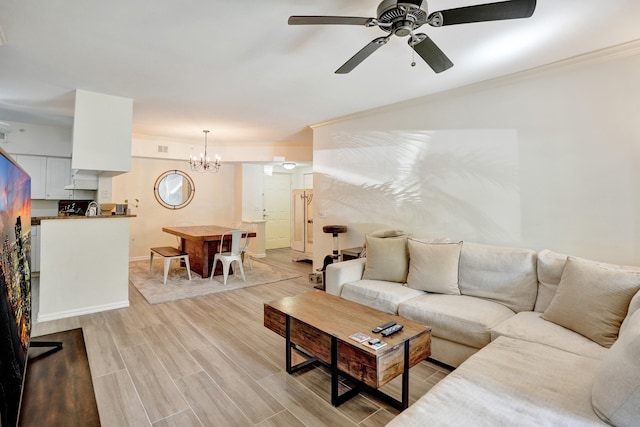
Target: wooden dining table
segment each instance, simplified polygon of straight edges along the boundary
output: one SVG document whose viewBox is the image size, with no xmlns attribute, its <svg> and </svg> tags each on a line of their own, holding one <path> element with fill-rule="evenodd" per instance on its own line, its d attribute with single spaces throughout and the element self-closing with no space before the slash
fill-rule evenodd
<svg viewBox="0 0 640 427">
<path fill-rule="evenodd" d="M 203 277 L 209 277 L 215 253 L 219 252 L 220 241 L 223 234 L 235 229 L 217 225 L 196 225 L 194 226 L 185 226 L 163 227 L 161 231 L 177 236 L 181 239 L 181 249 L 189 254 L 189 258 L 191 270 L 199 274 Z M 224 251 L 229 250 L 232 235 L 228 234 L 224 238 L 222 250 Z M 222 274 L 222 266 L 220 262 L 216 267 L 215 275 Z M 256 237 L 256 232 L 245 231 L 242 236 Z"/>
</svg>

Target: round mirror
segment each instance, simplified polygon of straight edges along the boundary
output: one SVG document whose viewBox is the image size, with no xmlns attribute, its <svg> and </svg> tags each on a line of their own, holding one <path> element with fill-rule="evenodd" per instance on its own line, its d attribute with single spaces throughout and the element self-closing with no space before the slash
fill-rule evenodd
<svg viewBox="0 0 640 427">
<path fill-rule="evenodd" d="M 194 197 L 195 188 L 193 180 L 184 172 L 176 170 L 170 170 L 160 175 L 156 181 L 154 187 L 154 194 L 158 202 L 163 206 L 169 209 L 179 209 L 188 205 Z"/>
</svg>

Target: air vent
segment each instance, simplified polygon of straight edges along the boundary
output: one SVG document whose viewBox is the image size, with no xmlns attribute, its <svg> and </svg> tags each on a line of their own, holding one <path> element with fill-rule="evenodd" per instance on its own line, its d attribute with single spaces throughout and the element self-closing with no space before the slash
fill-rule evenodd
<svg viewBox="0 0 640 427">
<path fill-rule="evenodd" d="M 157 148 L 158 152 L 161 153 L 168 153 L 168 146 L 162 145 L 158 145 Z"/>
</svg>

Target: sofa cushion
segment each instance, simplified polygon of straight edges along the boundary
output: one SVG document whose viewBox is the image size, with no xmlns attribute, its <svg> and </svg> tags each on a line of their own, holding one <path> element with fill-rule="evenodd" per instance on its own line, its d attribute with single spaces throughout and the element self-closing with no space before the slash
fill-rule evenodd
<svg viewBox="0 0 640 427">
<path fill-rule="evenodd" d="M 360 280 L 343 284 L 340 296 L 345 299 L 358 303 L 392 314 L 397 314 L 398 305 L 402 302 L 411 298 L 424 295 L 423 291 L 411 289 L 398 283 L 392 282 L 372 280 Z"/>
<path fill-rule="evenodd" d="M 400 303 L 398 307 L 398 314 L 407 319 L 432 327 L 432 335 L 455 342 L 462 343 L 470 347 L 481 348 L 488 344 L 491 339 L 491 329 L 501 322 L 514 315 L 513 311 L 501 304 L 475 297 L 435 294 L 425 294 Z"/>
<path fill-rule="evenodd" d="M 596 374 L 592 391 L 592 402 L 594 410 L 604 420 L 616 426 L 637 426 L 640 421 L 640 312 L 636 312 L 629 321 L 629 327 L 612 346 L 605 356 Z"/>
<path fill-rule="evenodd" d="M 366 236 L 366 245 L 367 251 L 365 269 L 362 279 L 390 281 L 394 282 L 405 283 L 408 275 L 408 264 L 409 260 L 408 256 L 407 241 L 407 237 L 395 238 L 379 238 L 370 236 Z"/>
<path fill-rule="evenodd" d="M 623 321 L 621 325 L 619 334 L 625 333 L 623 332 L 628 326 L 630 319 L 635 313 L 636 311 L 640 310 L 640 290 L 632 298 L 628 308 L 627 315 Z"/>
<path fill-rule="evenodd" d="M 588 338 L 605 347 L 610 347 L 617 339 L 621 323 L 626 316 L 631 299 L 640 288 L 640 269 L 633 269 L 569 257 L 563 272 L 556 294 L 548 308 L 543 313 L 542 318 L 574 331 Z"/>
<path fill-rule="evenodd" d="M 411 288 L 430 292 L 456 295 L 460 295 L 460 291 L 458 285 L 458 267 L 461 247 L 462 243 L 427 243 L 412 239 L 408 239 L 409 259 L 409 271 L 407 279 L 407 286 Z"/>
<path fill-rule="evenodd" d="M 461 251 L 459 267 L 459 287 L 462 294 L 483 298 L 501 303 L 516 312 L 533 310 L 536 298 L 538 283 L 536 269 L 536 252 L 529 249 L 503 247 L 464 242 Z"/>
<path fill-rule="evenodd" d="M 542 313 L 534 312 L 521 312 L 494 327 L 491 332 L 491 339 L 494 340 L 501 336 L 505 336 L 540 343 L 573 353 L 597 359 L 601 359 L 607 353 L 608 349 L 583 336 L 556 324 L 540 318 Z"/>
<path fill-rule="evenodd" d="M 534 311 L 543 312 L 549 305 L 555 294 L 565 266 L 568 255 L 554 252 L 547 249 L 544 249 L 537 254 L 537 272 L 539 284 L 537 296 Z"/>
<path fill-rule="evenodd" d="M 387 427 L 458 426 L 490 427 L 501 426 L 583 426 L 606 425 L 594 412 L 591 405 L 591 385 L 600 361 L 539 344 L 505 337 L 501 337 L 472 356 L 408 408 L 392 420 Z"/>
</svg>

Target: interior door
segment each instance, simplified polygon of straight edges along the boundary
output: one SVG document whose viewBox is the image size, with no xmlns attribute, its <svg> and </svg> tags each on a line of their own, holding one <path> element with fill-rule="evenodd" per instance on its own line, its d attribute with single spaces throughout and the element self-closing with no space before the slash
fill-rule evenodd
<svg viewBox="0 0 640 427">
<path fill-rule="evenodd" d="M 291 176 L 288 174 L 282 174 L 274 173 L 270 176 L 265 176 L 264 183 L 263 201 L 265 225 L 265 249 L 270 249 L 290 247 L 291 243 L 291 234 L 290 230 L 291 222 Z"/>
</svg>

